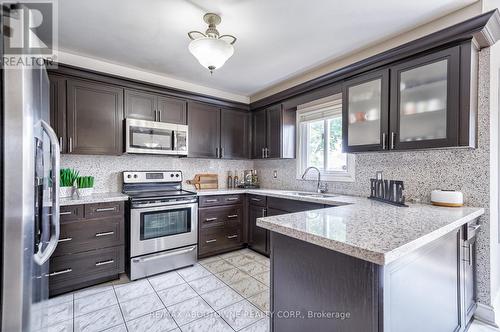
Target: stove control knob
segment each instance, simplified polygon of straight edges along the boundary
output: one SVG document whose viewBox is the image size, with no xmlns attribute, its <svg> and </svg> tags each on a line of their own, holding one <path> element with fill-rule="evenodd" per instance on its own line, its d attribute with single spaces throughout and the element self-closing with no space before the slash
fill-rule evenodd
<svg viewBox="0 0 500 332">
<path fill-rule="evenodd" d="M 178 178 L 179 176 L 179 174 L 174 175 Z"/>
<path fill-rule="evenodd" d="M 132 177 L 129 173 L 127 176 L 127 178 L 131 178 Z"/>
<path fill-rule="evenodd" d="M 137 178 L 139 176 L 136 174 L 134 174 L 134 178 Z"/>
<path fill-rule="evenodd" d="M 169 175 L 172 177 L 174 177 L 174 174 L 172 173 Z"/>
</svg>

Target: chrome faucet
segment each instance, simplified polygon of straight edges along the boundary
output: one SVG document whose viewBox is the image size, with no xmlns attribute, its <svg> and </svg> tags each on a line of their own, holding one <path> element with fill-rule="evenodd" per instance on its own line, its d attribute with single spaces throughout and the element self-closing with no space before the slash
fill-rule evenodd
<svg viewBox="0 0 500 332">
<path fill-rule="evenodd" d="M 319 193 L 323 193 L 327 192 L 327 184 L 325 183 L 322 184 L 321 181 L 321 175 L 320 170 L 316 167 L 312 166 L 306 168 L 302 176 L 302 179 L 305 179 L 305 177 L 310 170 L 312 169 L 316 170 L 318 175 L 317 184 L 317 192 Z"/>
</svg>

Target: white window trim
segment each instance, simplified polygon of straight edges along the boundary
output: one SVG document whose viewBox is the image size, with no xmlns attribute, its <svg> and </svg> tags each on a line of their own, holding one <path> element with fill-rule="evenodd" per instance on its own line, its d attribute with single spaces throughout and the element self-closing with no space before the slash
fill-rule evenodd
<svg viewBox="0 0 500 332">
<path fill-rule="evenodd" d="M 296 166 L 296 178 L 302 181 L 302 175 L 305 169 L 306 151 L 303 147 L 304 147 L 307 141 L 305 136 L 301 127 L 301 114 L 308 113 L 324 112 L 326 109 L 341 106 L 341 94 L 336 95 L 320 99 L 306 104 L 300 105 L 297 108 L 296 124 L 297 132 L 296 149 L 297 153 Z M 331 171 L 329 172 L 321 171 L 321 181 L 348 182 L 355 182 L 355 155 L 351 154 L 347 154 L 347 171 L 337 172 Z M 312 171 L 307 174 L 305 180 L 316 180 L 318 175 Z"/>
</svg>

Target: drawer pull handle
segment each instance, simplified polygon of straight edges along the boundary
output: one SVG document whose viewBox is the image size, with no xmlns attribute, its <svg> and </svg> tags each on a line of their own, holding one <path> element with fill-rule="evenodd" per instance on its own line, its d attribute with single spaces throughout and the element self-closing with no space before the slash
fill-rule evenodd
<svg viewBox="0 0 500 332">
<path fill-rule="evenodd" d="M 256 198 L 251 198 L 252 201 L 260 202 L 261 200 L 262 199 Z"/>
<path fill-rule="evenodd" d="M 228 215 L 227 218 L 237 218 L 238 216 L 238 214 L 234 214 L 236 215 Z"/>
<path fill-rule="evenodd" d="M 71 270 L 73 269 L 69 268 L 67 269 L 58 271 L 50 273 L 51 274 L 48 274 L 49 277 L 52 276 L 60 275 L 65 274 L 73 271 Z"/>
<path fill-rule="evenodd" d="M 108 208 L 99 208 L 95 209 L 95 212 L 104 212 L 115 211 L 116 209 L 115 207 L 112 207 Z"/>
<path fill-rule="evenodd" d="M 215 221 L 219 218 L 215 217 L 213 218 L 206 218 L 205 221 L 208 222 Z"/>
<path fill-rule="evenodd" d="M 210 239 L 212 240 L 207 240 L 206 243 L 213 243 L 217 241 L 216 239 Z"/>
<path fill-rule="evenodd" d="M 115 260 L 111 259 L 110 260 L 98 262 L 94 265 L 96 266 L 100 266 L 110 264 L 115 262 L 113 261 Z"/>
<path fill-rule="evenodd" d="M 108 232 L 96 233 L 96 235 L 94 236 L 99 237 L 113 235 L 114 233 L 114 231 L 112 231 Z"/>
<path fill-rule="evenodd" d="M 231 235 L 226 237 L 229 239 L 237 238 L 239 236 L 237 235 Z"/>
<path fill-rule="evenodd" d="M 228 198 L 225 200 L 230 201 L 235 201 L 240 199 L 237 197 L 231 197 L 233 198 Z"/>
<path fill-rule="evenodd" d="M 65 242 L 70 241 L 73 239 L 70 237 L 66 238 L 63 238 L 58 240 L 58 242 Z"/>
<path fill-rule="evenodd" d="M 60 212 L 60 215 L 70 215 L 73 213 L 70 211 L 66 211 L 64 212 Z"/>
<path fill-rule="evenodd" d="M 205 200 L 205 202 L 210 203 L 218 202 L 218 199 L 209 199 Z"/>
</svg>

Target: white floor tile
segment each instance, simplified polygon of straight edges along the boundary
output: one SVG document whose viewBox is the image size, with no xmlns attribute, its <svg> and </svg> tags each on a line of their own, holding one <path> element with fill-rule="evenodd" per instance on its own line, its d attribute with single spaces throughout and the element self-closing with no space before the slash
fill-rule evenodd
<svg viewBox="0 0 500 332">
<path fill-rule="evenodd" d="M 47 332 L 73 332 L 73 319 L 69 319 L 71 320 L 64 321 L 52 326 L 50 326 L 44 330 L 42 331 Z"/>
<path fill-rule="evenodd" d="M 148 278 L 153 288 L 157 291 L 158 291 L 178 285 L 185 283 L 184 279 L 176 272 L 175 271 L 171 272 Z"/>
<path fill-rule="evenodd" d="M 214 275 L 210 275 L 210 276 L 194 280 L 188 283 L 198 294 L 202 294 L 211 291 L 225 286 L 225 284 L 219 279 L 215 276 Z"/>
<path fill-rule="evenodd" d="M 136 297 L 131 300 L 125 302 L 121 302 L 120 306 L 126 322 L 144 315 L 164 308 L 163 304 L 155 293 L 151 294 L 145 295 L 144 296 Z"/>
<path fill-rule="evenodd" d="M 196 264 L 191 267 L 185 268 L 177 271 L 182 278 L 187 282 L 188 282 L 205 277 L 209 276 L 212 274 L 202 266 L 198 264 Z"/>
<path fill-rule="evenodd" d="M 48 307 L 44 317 L 42 321 L 44 326 L 52 326 L 56 324 L 73 318 L 73 302 L 67 302 L 59 304 Z"/>
<path fill-rule="evenodd" d="M 219 310 L 244 299 L 243 297 L 229 287 L 225 286 L 225 287 L 214 290 L 201 295 L 204 300 L 215 310 Z"/>
<path fill-rule="evenodd" d="M 119 307 L 116 305 L 101 310 L 95 311 L 85 315 L 75 318 L 74 323 L 74 332 L 96 332 L 101 331 L 124 324 L 124 321 Z"/>
<path fill-rule="evenodd" d="M 51 306 L 68 302 L 72 302 L 74 298 L 73 293 L 69 293 L 67 294 L 66 294 L 54 297 L 49 299 L 47 303 L 47 306 Z"/>
<path fill-rule="evenodd" d="M 264 318 L 253 324 L 239 331 L 242 332 L 269 332 L 270 330 L 270 323 L 269 318 Z"/>
<path fill-rule="evenodd" d="M 94 286 L 75 292 L 74 294 L 74 298 L 75 300 L 83 297 L 95 294 L 106 291 L 112 290 L 114 286 L 108 285 L 96 285 L 98 286 Z"/>
<path fill-rule="evenodd" d="M 170 314 L 166 309 L 161 309 L 163 310 L 156 311 L 138 318 L 127 322 L 128 332 L 164 332 L 173 330 L 177 328 L 177 325 L 173 319 Z"/>
<path fill-rule="evenodd" d="M 222 259 L 221 257 L 217 256 L 213 256 L 211 257 L 205 258 L 198 261 L 199 264 L 203 266 L 204 266 L 209 263 L 217 261 Z"/>
<path fill-rule="evenodd" d="M 103 331 L 101 332 L 128 332 L 126 326 L 123 324 L 113 327 L 110 328 Z"/>
<path fill-rule="evenodd" d="M 126 284 L 114 286 L 117 297 L 120 302 L 124 302 L 148 294 L 154 293 L 154 291 L 147 279 L 141 279 L 143 280 L 136 281 Z"/>
<path fill-rule="evenodd" d="M 240 256 L 236 256 L 224 259 L 228 262 L 233 265 L 234 265 L 239 268 L 248 264 L 253 263 L 255 262 L 253 258 L 247 256 L 241 255 Z"/>
<path fill-rule="evenodd" d="M 267 272 L 260 273 L 253 275 L 254 278 L 261 282 L 265 285 L 269 287 L 270 285 L 270 271 L 265 271 Z"/>
<path fill-rule="evenodd" d="M 236 283 L 240 281 L 245 278 L 249 277 L 249 275 L 242 271 L 236 268 L 229 270 L 214 274 L 220 279 L 227 284 L 231 284 Z"/>
<path fill-rule="evenodd" d="M 173 305 L 198 296 L 198 295 L 188 284 L 184 283 L 184 284 L 172 287 L 158 292 L 158 294 L 161 300 L 166 307 Z"/>
<path fill-rule="evenodd" d="M 202 318 L 212 315 L 214 312 L 204 301 L 200 296 L 177 304 L 167 308 L 178 325 L 181 326 Z"/>
<path fill-rule="evenodd" d="M 268 271 L 269 271 L 269 268 L 264 265 L 255 261 L 239 267 L 241 270 L 253 276 L 254 275 Z"/>
<path fill-rule="evenodd" d="M 269 288 L 255 279 L 249 276 L 249 277 L 244 278 L 239 281 L 235 283 L 229 284 L 229 286 L 235 290 L 241 295 L 246 298 L 255 295 L 268 289 Z"/>
<path fill-rule="evenodd" d="M 186 325 L 182 326 L 182 331 L 185 332 L 233 332 L 233 329 L 222 319 L 216 315 L 211 316 L 199 319 Z"/>
<path fill-rule="evenodd" d="M 237 303 L 227 307 L 217 312 L 221 315 L 221 316 L 233 329 L 237 331 L 250 325 L 256 322 L 264 317 L 265 315 L 248 301 L 244 300 Z"/>
<path fill-rule="evenodd" d="M 74 303 L 74 313 L 75 317 L 94 311 L 102 309 L 106 307 L 118 304 L 117 299 L 115 293 L 113 289 L 107 291 L 98 293 L 93 295 L 83 297 L 75 300 Z"/>
<path fill-rule="evenodd" d="M 263 292 L 252 296 L 247 299 L 249 301 L 262 311 L 266 313 L 268 313 L 270 309 L 270 294 L 269 290 L 267 290 Z"/>
<path fill-rule="evenodd" d="M 208 270 L 213 273 L 216 273 L 232 269 L 234 266 L 226 261 L 226 260 L 221 259 L 216 261 L 215 261 L 204 264 L 204 267 Z"/>
</svg>

